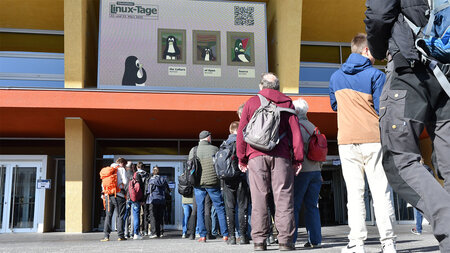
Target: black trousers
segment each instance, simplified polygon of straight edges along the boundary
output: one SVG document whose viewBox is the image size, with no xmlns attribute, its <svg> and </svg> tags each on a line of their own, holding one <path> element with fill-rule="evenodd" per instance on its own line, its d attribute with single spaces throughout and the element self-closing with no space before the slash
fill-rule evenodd
<svg viewBox="0 0 450 253">
<path fill-rule="evenodd" d="M 159 237 L 161 234 L 161 227 L 163 223 L 164 215 L 165 204 L 149 204 L 149 215 L 148 219 L 150 220 L 150 230 L 152 235 L 156 235 Z"/>
<path fill-rule="evenodd" d="M 205 225 L 207 232 L 208 235 L 211 235 L 212 226 L 211 217 L 211 212 L 212 202 L 209 196 L 210 195 L 206 195 L 205 200 Z M 188 229 L 190 234 L 195 236 L 196 232 L 197 222 L 197 206 L 196 202 L 195 195 L 193 195 L 193 207 L 190 218 L 189 219 Z"/>
<path fill-rule="evenodd" d="M 230 182 L 224 182 L 223 190 L 227 220 L 228 229 L 231 236 L 234 236 L 235 228 L 235 211 L 236 205 L 238 208 L 238 213 L 239 231 L 241 236 L 246 236 L 248 228 L 248 207 L 250 191 L 249 192 L 249 187 L 245 178 L 240 178 Z"/>
<path fill-rule="evenodd" d="M 110 195 L 110 197 L 106 196 L 106 214 L 104 226 L 104 236 L 105 238 L 109 238 L 112 228 L 111 230 L 112 218 L 115 211 L 117 215 L 117 220 L 116 225 L 119 239 L 124 237 L 124 218 L 126 206 L 126 199 L 122 197 L 118 196 Z"/>
<path fill-rule="evenodd" d="M 142 215 L 141 219 L 140 230 L 143 234 L 143 235 L 147 235 L 148 232 L 149 220 L 147 219 L 149 211 L 149 205 L 148 205 L 144 203 L 144 204 L 141 205 L 142 209 Z"/>
<path fill-rule="evenodd" d="M 434 236 L 440 243 L 441 252 L 450 252 L 450 100 L 430 70 L 420 63 L 416 63 L 414 68 L 406 67 L 399 67 L 394 70 L 390 61 L 387 70 L 388 80 L 384 86 L 380 100 L 380 129 L 383 152 L 383 165 L 389 182 L 393 189 L 404 199 L 423 212 L 425 217 L 432 224 Z M 420 136 L 425 127 L 433 143 L 433 165 L 444 179 L 444 189 L 439 183 L 427 170 L 421 163 Z M 394 65 L 399 65 L 394 55 Z"/>
</svg>

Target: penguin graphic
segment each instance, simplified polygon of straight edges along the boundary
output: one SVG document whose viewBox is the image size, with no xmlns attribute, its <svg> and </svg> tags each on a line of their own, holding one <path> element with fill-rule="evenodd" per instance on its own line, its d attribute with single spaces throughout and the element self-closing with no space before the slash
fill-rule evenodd
<svg viewBox="0 0 450 253">
<path fill-rule="evenodd" d="M 171 35 L 167 37 L 166 41 L 166 45 L 165 49 L 163 53 L 163 59 L 168 60 L 175 60 L 179 59 L 180 55 L 180 51 L 177 45 L 176 38 L 173 36 Z"/>
<path fill-rule="evenodd" d="M 243 45 L 243 41 L 241 39 L 237 39 L 235 42 L 234 53 L 234 57 L 232 61 L 237 62 L 250 62 L 251 60 L 250 56 L 247 54 L 246 53 L 246 48 L 248 40 L 249 39 L 245 39 Z"/>
<path fill-rule="evenodd" d="M 128 56 L 125 62 L 125 69 L 122 81 L 122 85 L 127 86 L 145 86 L 145 82 L 147 78 L 146 72 L 142 65 L 139 61 L 137 57 L 133 56 Z"/>
<path fill-rule="evenodd" d="M 204 61 L 215 61 L 215 58 L 213 54 L 211 49 L 209 47 L 205 47 L 202 51 L 202 52 L 201 56 Z"/>
</svg>

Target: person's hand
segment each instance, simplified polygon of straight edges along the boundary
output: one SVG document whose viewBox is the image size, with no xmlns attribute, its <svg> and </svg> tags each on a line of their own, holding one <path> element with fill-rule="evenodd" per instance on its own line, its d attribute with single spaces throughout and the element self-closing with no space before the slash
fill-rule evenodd
<svg viewBox="0 0 450 253">
<path fill-rule="evenodd" d="M 248 166 L 249 165 L 245 164 L 239 162 L 239 169 L 244 173 L 248 170 Z"/>
<path fill-rule="evenodd" d="M 298 164 L 294 164 L 295 175 L 297 176 L 300 172 L 302 168 L 302 164 L 300 163 Z"/>
</svg>

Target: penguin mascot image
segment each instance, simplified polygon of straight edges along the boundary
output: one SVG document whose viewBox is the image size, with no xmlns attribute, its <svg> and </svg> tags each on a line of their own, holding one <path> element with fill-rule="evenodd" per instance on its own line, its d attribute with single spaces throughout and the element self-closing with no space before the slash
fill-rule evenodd
<svg viewBox="0 0 450 253">
<path fill-rule="evenodd" d="M 168 60 L 175 60 L 179 59 L 180 55 L 180 51 L 177 45 L 176 38 L 173 36 L 171 35 L 167 37 L 166 41 L 166 45 L 165 49 L 163 53 L 163 59 Z"/>
<path fill-rule="evenodd" d="M 242 39 L 237 39 L 235 42 L 234 53 L 234 57 L 232 61 L 237 62 L 250 62 L 251 60 L 250 56 L 246 53 L 246 50 L 248 39 L 244 39 L 244 41 L 240 40 Z"/>
<path fill-rule="evenodd" d="M 204 61 L 215 61 L 215 58 L 213 54 L 211 49 L 208 47 L 207 47 L 203 49 L 202 52 L 201 56 Z"/>
<path fill-rule="evenodd" d="M 122 81 L 122 85 L 125 86 L 145 86 L 145 82 L 147 78 L 146 72 L 142 65 L 139 61 L 137 57 L 133 56 L 128 56 L 125 62 L 125 69 Z"/>
</svg>

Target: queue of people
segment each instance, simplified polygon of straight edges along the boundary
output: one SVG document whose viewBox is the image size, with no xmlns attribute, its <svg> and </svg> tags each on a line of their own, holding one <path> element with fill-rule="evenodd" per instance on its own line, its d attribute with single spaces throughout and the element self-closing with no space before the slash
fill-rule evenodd
<svg viewBox="0 0 450 253">
<path fill-rule="evenodd" d="M 198 158 L 201 170 L 191 196 L 183 196 L 183 208 L 184 212 L 182 238 L 194 239 L 198 233 L 198 242 L 204 243 L 215 238 L 211 224 L 217 221 L 223 241 L 229 244 L 248 244 L 252 239 L 255 251 L 266 251 L 268 244 L 275 242 L 273 232 L 277 234 L 276 240 L 281 251 L 295 250 L 300 207 L 304 204 L 306 227 L 308 234 L 304 247 L 311 248 L 322 247 L 321 225 L 318 202 L 322 182 L 321 171 L 323 160 L 312 158 L 311 153 L 318 150 L 310 144 L 320 133 L 317 128 L 307 117 L 308 105 L 304 99 L 293 100 L 281 92 L 278 78 L 273 73 L 264 73 L 259 84 L 260 91 L 238 109 L 239 121 L 232 122 L 229 127 L 229 137 L 222 145 L 231 146 L 234 153 L 230 161 L 238 173 L 231 179 L 224 178 L 216 171 L 214 156 L 220 149 L 211 143 L 212 133 L 206 130 L 200 132 L 198 145 L 189 151 L 189 160 Z M 421 163 L 417 140 L 425 121 L 445 117 L 444 112 L 433 118 L 420 118 L 420 125 L 415 126 L 418 119 L 405 119 L 399 114 L 408 112 L 405 107 L 406 90 L 398 90 L 406 82 L 410 82 L 408 92 L 417 91 L 414 87 L 414 68 L 407 73 L 399 72 L 393 73 L 397 79 L 391 79 L 374 67 L 375 57 L 382 58 L 380 48 L 374 46 L 374 35 L 357 34 L 351 42 L 351 54 L 341 68 L 332 75 L 330 82 L 330 102 L 338 117 L 338 145 L 343 175 L 347 190 L 348 224 L 350 228 L 349 241 L 341 252 L 363 253 L 367 236 L 364 196 L 366 180 L 372 193 L 382 252 L 389 253 L 396 252 L 395 216 L 390 196 L 391 186 L 430 220 L 442 252 L 449 252 L 449 231 L 448 220 L 450 197 L 448 191 L 439 185 Z M 158 168 L 153 168 L 152 177 L 148 177 L 140 170 L 134 171 L 133 166 L 120 157 L 110 168 L 116 168 L 116 189 L 104 185 L 104 195 L 106 215 L 104 241 L 109 241 L 112 212 L 117 211 L 119 218 L 117 223 L 119 240 L 125 240 L 123 225 L 130 209 L 134 220 L 134 239 L 139 239 L 139 209 L 144 206 L 144 218 L 150 222 L 150 238 L 161 237 L 161 222 L 165 199 L 165 191 L 169 189 L 166 180 L 158 175 Z M 144 198 L 133 200 L 133 190 L 129 183 L 136 181 L 145 189 Z M 414 136 L 404 142 L 412 144 L 408 147 L 398 143 L 407 132 L 406 127 L 417 130 Z M 438 161 L 443 166 L 445 159 L 442 152 L 436 152 Z M 366 23 L 371 26 L 372 9 L 368 8 Z M 422 179 L 426 180 L 427 184 L 417 181 L 416 170 L 420 171 Z M 401 55 L 394 56 L 394 61 L 402 61 Z M 400 164 L 409 171 L 397 168 L 395 164 Z M 419 226 L 412 233 L 421 234 Z M 377 53 L 373 55 L 370 47 L 374 47 Z M 425 76 L 430 71 L 420 69 Z M 378 4 L 373 3 L 373 8 L 379 8 Z M 401 83 L 399 78 L 404 76 L 405 80 Z M 420 101 L 429 105 L 430 101 Z M 131 208 L 125 208 L 128 202 Z"/>
</svg>

